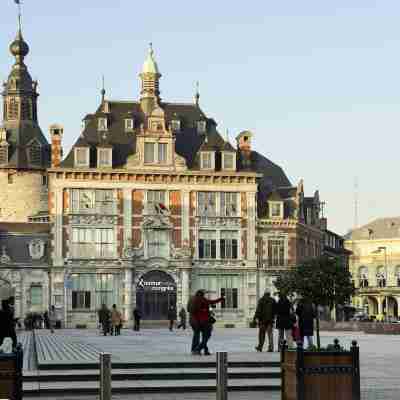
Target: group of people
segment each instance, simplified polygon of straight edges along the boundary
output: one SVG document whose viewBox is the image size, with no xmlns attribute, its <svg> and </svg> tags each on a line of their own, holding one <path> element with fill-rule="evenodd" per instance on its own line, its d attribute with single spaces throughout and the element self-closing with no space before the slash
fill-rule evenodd
<svg viewBox="0 0 400 400">
<path fill-rule="evenodd" d="M 273 353 L 274 349 L 273 329 L 274 325 L 279 332 L 278 347 L 279 351 L 285 338 L 288 346 L 292 347 L 294 342 L 303 341 L 306 337 L 309 347 L 313 347 L 315 309 L 310 299 L 304 298 L 299 300 L 296 309 L 284 293 L 280 293 L 278 301 L 271 297 L 270 293 L 266 292 L 258 302 L 254 318 L 254 322 L 259 325 L 258 345 L 254 348 L 261 353 L 265 342 L 266 333 L 268 337 L 268 351 Z"/>
<path fill-rule="evenodd" d="M 111 311 L 105 304 L 103 304 L 98 312 L 99 321 L 104 337 L 108 334 L 116 336 L 120 336 L 122 325 L 123 327 L 123 321 L 122 314 L 117 308 L 116 304 L 113 304 Z"/>
</svg>

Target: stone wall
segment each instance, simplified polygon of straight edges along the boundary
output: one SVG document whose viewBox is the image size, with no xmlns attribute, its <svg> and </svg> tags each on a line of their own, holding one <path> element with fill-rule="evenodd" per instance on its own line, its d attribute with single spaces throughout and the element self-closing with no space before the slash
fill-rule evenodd
<svg viewBox="0 0 400 400">
<path fill-rule="evenodd" d="M 28 217 L 36 214 L 40 211 L 47 211 L 47 185 L 42 184 L 43 176 L 44 172 L 40 171 L 18 171 L 9 169 L 7 170 L 0 170 L 0 222 L 28 222 Z"/>
</svg>

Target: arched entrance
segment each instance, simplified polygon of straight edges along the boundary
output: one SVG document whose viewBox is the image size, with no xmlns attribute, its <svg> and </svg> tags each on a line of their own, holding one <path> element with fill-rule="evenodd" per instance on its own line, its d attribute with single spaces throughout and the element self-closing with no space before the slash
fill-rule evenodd
<svg viewBox="0 0 400 400">
<path fill-rule="evenodd" d="M 136 305 L 139 309 L 141 311 L 143 320 L 167 320 L 168 312 L 169 308 L 173 306 L 176 310 L 176 284 L 173 278 L 168 274 L 162 271 L 156 270 L 144 274 L 139 278 L 136 289 Z"/>
<path fill-rule="evenodd" d="M 387 297 L 388 305 L 388 310 L 387 315 L 391 317 L 398 317 L 398 307 L 397 300 L 393 297 L 389 296 Z"/>
<path fill-rule="evenodd" d="M 368 315 L 373 315 L 377 316 L 378 314 L 378 303 L 377 299 L 371 296 L 368 296 Z"/>
</svg>

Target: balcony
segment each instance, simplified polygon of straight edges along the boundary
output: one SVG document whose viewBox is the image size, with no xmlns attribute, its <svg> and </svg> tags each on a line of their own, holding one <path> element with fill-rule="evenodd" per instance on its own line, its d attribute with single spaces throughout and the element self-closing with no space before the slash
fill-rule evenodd
<svg viewBox="0 0 400 400">
<path fill-rule="evenodd" d="M 241 217 L 227 217 L 207 216 L 197 216 L 196 221 L 197 219 L 197 223 L 201 228 L 201 226 L 214 227 L 231 227 L 240 228 L 241 221 Z"/>
</svg>

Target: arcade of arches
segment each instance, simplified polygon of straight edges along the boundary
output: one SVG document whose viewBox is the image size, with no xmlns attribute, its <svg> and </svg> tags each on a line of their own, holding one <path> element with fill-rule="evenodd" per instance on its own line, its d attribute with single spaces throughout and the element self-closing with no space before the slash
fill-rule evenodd
<svg viewBox="0 0 400 400">
<path fill-rule="evenodd" d="M 400 296 L 386 295 L 383 294 L 379 295 L 366 295 L 355 299 L 355 306 L 360 309 L 363 309 L 367 315 L 371 316 L 375 316 L 379 319 L 385 316 L 399 318 L 400 314 L 399 313 Z"/>
</svg>

